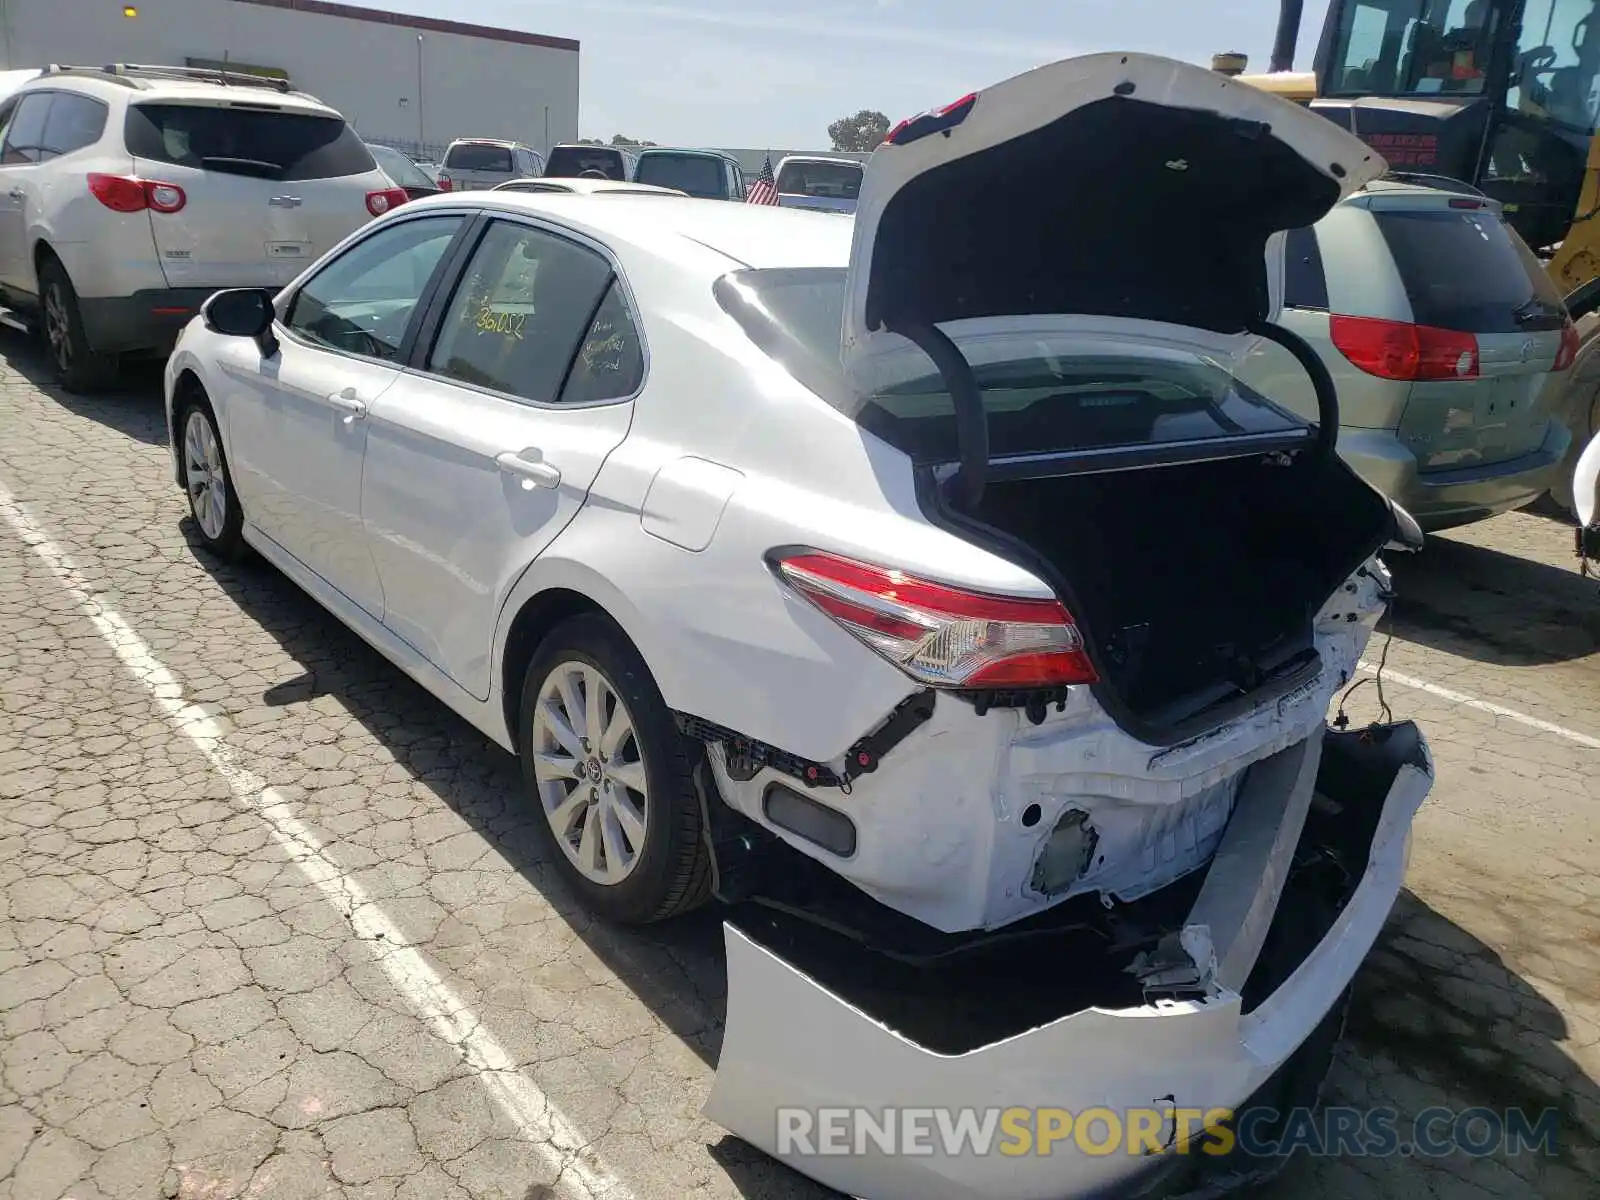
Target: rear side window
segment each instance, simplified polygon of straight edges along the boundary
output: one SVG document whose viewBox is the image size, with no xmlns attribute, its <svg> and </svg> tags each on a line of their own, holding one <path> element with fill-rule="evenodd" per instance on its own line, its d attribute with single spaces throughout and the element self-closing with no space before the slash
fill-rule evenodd
<svg viewBox="0 0 1600 1200">
<path fill-rule="evenodd" d="M 94 144 L 99 140 L 104 130 L 108 114 L 107 105 L 93 98 L 69 93 L 58 93 L 49 108 L 42 136 L 42 147 L 48 156 L 67 154 Z"/>
<path fill-rule="evenodd" d="M 720 158 L 701 155 L 650 154 L 640 158 L 635 177 L 636 182 L 678 189 L 698 198 L 721 199 L 727 196 L 728 186 L 725 164 Z"/>
<path fill-rule="evenodd" d="M 43 149 L 44 131 L 48 110 L 55 95 L 46 91 L 26 94 L 21 100 L 7 130 L 3 149 L 0 153 L 0 161 L 7 165 L 36 163 L 50 156 Z"/>
<path fill-rule="evenodd" d="M 1001 358 L 991 349 L 974 353 L 973 369 L 984 401 L 992 456 L 1041 454 L 1201 440 L 1240 435 L 1301 432 L 1307 423 L 1261 396 L 1217 365 L 1187 354 L 1153 351 L 1140 357 L 1053 355 L 1043 348 Z M 958 457 L 954 404 L 934 371 L 861 400 L 847 387 L 838 364 L 845 291 L 843 268 L 735 271 L 717 284 L 718 300 L 763 350 L 787 367 L 796 378 L 867 430 L 922 462 L 944 462 Z"/>
<path fill-rule="evenodd" d="M 1289 230 L 1286 237 L 1284 301 L 1285 306 L 1302 309 L 1326 311 L 1329 305 L 1326 278 L 1317 236 L 1311 227 Z"/>
<path fill-rule="evenodd" d="M 511 173 L 513 166 L 512 151 L 506 147 L 483 144 L 466 143 L 453 146 L 449 149 L 444 166 L 458 170 Z"/>
<path fill-rule="evenodd" d="M 375 170 L 371 153 L 341 117 L 249 107 L 158 103 L 130 106 L 126 120 L 125 138 L 128 151 L 138 158 L 223 173 L 281 181 L 295 181 L 352 176 Z"/>
<path fill-rule="evenodd" d="M 1511 333 L 1560 328 L 1565 318 L 1561 297 L 1521 238 L 1491 210 L 1382 210 L 1372 213 L 1393 257 L 1408 296 L 1415 323 L 1472 333 Z"/>
<path fill-rule="evenodd" d="M 857 165 L 820 162 L 792 162 L 784 165 L 778 175 L 776 183 L 780 193 L 832 199 L 858 199 L 863 175 L 862 167 Z"/>
<path fill-rule="evenodd" d="M 388 147 L 372 146 L 368 148 L 379 166 L 390 179 L 400 187 L 436 190 L 436 185 L 411 159 L 401 152 Z"/>
<path fill-rule="evenodd" d="M 587 171 L 597 171 L 606 178 L 616 181 L 625 181 L 627 177 L 624 160 L 620 152 L 601 147 L 563 146 L 551 150 L 544 174 L 551 177 L 577 177 Z"/>
</svg>

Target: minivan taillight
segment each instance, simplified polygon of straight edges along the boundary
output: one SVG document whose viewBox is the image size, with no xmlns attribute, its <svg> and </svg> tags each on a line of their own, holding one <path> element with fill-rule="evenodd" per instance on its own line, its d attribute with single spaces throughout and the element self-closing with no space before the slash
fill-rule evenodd
<svg viewBox="0 0 1600 1200">
<path fill-rule="evenodd" d="M 186 204 L 186 192 L 178 185 L 152 180 L 98 173 L 88 173 L 87 180 L 90 191 L 104 206 L 118 212 L 131 213 L 147 210 L 169 214 L 182 210 Z"/>
<path fill-rule="evenodd" d="M 1098 677 L 1073 618 L 1058 601 L 997 596 L 928 581 L 897 571 L 818 551 L 805 551 L 783 557 L 775 564 L 779 575 L 794 591 L 882 657 L 919 682 L 932 687 L 957 689 L 1050 687 L 1095 682 Z"/>
<path fill-rule="evenodd" d="M 438 185 L 442 190 L 447 192 L 453 190 L 453 181 L 450 176 L 441 173 L 438 177 Z"/>
<path fill-rule="evenodd" d="M 1562 328 L 1560 344 L 1552 370 L 1561 371 L 1572 368 L 1581 345 L 1581 339 L 1573 322 L 1569 318 Z"/>
<path fill-rule="evenodd" d="M 1475 379 L 1479 374 L 1479 349 L 1475 334 L 1369 317 L 1333 315 L 1330 319 L 1330 337 L 1335 347 L 1356 367 L 1369 374 L 1388 379 L 1408 381 Z"/>
<path fill-rule="evenodd" d="M 394 208 L 407 202 L 409 195 L 403 188 L 396 187 L 369 192 L 366 196 L 366 206 L 373 217 L 380 216 Z"/>
</svg>

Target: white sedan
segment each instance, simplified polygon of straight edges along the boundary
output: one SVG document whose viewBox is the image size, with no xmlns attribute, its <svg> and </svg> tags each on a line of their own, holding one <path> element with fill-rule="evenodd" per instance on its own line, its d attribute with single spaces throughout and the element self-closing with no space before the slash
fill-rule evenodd
<svg viewBox="0 0 1600 1200">
<path fill-rule="evenodd" d="M 526 795 L 568 880 L 595 911 L 626 923 L 661 919 L 720 895 L 728 914 L 729 1012 L 710 1116 L 848 1195 L 1036 1198 L 1095 1193 L 1162 1170 L 1242 1180 L 1276 1165 L 1271 1156 L 1097 1153 L 1081 1139 L 1032 1156 L 898 1152 L 874 1138 L 841 1156 L 796 1133 L 779 1108 L 1025 1105 L 1129 1111 L 1166 1100 L 1186 1110 L 1311 1103 L 1354 976 L 1402 883 L 1412 817 L 1433 781 L 1427 745 L 1411 723 L 1335 733 L 1324 722 L 1390 595 L 1378 552 L 1408 526 L 1333 453 L 1336 396 L 1313 350 L 1276 328 L 1284 230 L 1310 223 L 1384 168 L 1371 150 L 1318 115 L 1196 67 L 1140 55 L 1097 55 L 1036 70 L 898 126 L 867 167 L 856 218 L 685 199 L 465 193 L 415 201 L 361 230 L 282 292 L 221 292 L 180 339 L 165 375 L 175 467 L 201 541 L 222 556 L 253 547 L 445 703 L 522 760 Z M 1322 417 L 1309 424 L 1241 383 L 1231 370 L 1265 337 L 1307 365 Z M 1153 1150 L 1180 1143 L 1170 1112 Z"/>
</svg>

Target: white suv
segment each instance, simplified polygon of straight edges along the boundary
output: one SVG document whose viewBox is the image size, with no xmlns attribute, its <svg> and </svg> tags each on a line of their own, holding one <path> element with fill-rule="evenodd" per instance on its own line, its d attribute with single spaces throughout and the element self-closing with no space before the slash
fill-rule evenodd
<svg viewBox="0 0 1600 1200">
<path fill-rule="evenodd" d="M 187 68 L 119 65 L 101 68 L 51 67 L 0 103 L 0 300 L 6 325 L 41 328 L 62 384 L 78 392 L 109 384 L 124 353 L 165 353 L 207 296 L 224 287 L 284 284 L 365 221 L 408 199 L 377 167 L 371 155 L 340 114 L 281 80 Z"/>
</svg>

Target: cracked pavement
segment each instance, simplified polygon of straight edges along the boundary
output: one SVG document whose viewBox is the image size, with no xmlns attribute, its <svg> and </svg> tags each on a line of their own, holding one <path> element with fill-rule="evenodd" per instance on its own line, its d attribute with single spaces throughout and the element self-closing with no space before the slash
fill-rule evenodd
<svg viewBox="0 0 1600 1200">
<path fill-rule="evenodd" d="M 127 391 L 91 400 L 36 386 L 37 360 L 10 334 L 0 352 L 0 480 L 181 685 L 181 706 L 164 710 L 40 556 L 0 526 L 0 1200 L 352 1196 L 364 1200 L 484 1197 L 820 1197 L 826 1194 L 700 1118 L 719 1044 L 724 982 L 716 911 L 637 933 L 592 923 L 537 852 L 513 763 L 260 561 L 222 567 L 190 549 L 183 499 L 171 481 L 156 376 L 135 371 Z M 1272 1200 L 1587 1198 L 1600 1192 L 1600 887 L 1595 749 L 1392 682 L 1383 695 L 1396 714 L 1425 724 L 1440 776 L 1418 825 L 1407 895 L 1359 982 L 1349 1038 L 1329 1082 L 1330 1099 L 1415 1113 L 1432 1105 L 1560 1108 L 1557 1157 L 1324 1158 L 1291 1163 Z M 1600 738 L 1600 591 L 1574 574 L 1568 530 L 1535 514 L 1515 514 L 1438 539 L 1419 560 L 1395 563 L 1401 598 L 1388 668 Z M 1375 686 L 1352 697 L 1354 720 L 1376 715 Z"/>
</svg>

